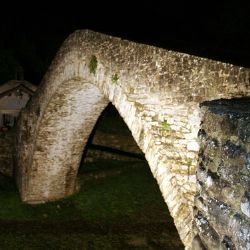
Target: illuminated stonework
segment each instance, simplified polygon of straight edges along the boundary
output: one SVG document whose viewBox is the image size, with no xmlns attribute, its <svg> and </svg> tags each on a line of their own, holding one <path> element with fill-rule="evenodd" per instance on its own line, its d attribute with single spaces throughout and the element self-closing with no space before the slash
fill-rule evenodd
<svg viewBox="0 0 250 250">
<path fill-rule="evenodd" d="M 202 114 L 199 104 L 205 101 L 223 98 L 240 97 L 250 95 L 249 81 L 249 70 L 231 65 L 189 55 L 123 40 L 87 30 L 74 32 L 63 44 L 47 73 L 35 96 L 23 112 L 19 123 L 17 168 L 17 180 L 22 200 L 28 203 L 40 203 L 62 198 L 75 192 L 75 186 L 77 171 L 84 147 L 92 129 L 102 110 L 107 106 L 108 102 L 112 102 L 130 129 L 135 140 L 144 153 L 152 172 L 158 183 L 164 199 L 169 208 L 180 236 L 187 249 L 191 249 L 194 196 L 196 192 L 196 168 L 199 146 L 197 139 Z M 97 59 L 95 74 L 90 72 L 89 65 L 94 55 Z M 115 83 L 111 80 L 115 73 L 118 76 Z M 162 127 L 163 121 L 167 121 L 167 126 Z"/>
</svg>

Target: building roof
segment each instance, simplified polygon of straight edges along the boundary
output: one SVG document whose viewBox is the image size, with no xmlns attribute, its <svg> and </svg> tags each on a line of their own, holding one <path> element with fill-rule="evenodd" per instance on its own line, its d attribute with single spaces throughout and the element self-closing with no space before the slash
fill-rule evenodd
<svg viewBox="0 0 250 250">
<path fill-rule="evenodd" d="M 36 90 L 37 88 L 38 87 L 28 81 L 20 80 L 11 80 L 1 85 L 0 86 L 0 98 L 8 94 L 14 90 L 20 89 L 20 88 L 24 91 L 32 95 Z"/>
</svg>

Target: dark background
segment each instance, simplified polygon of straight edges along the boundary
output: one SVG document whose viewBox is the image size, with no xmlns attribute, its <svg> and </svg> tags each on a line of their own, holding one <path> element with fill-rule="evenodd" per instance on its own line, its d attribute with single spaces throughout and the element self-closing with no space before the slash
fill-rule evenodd
<svg viewBox="0 0 250 250">
<path fill-rule="evenodd" d="M 16 77 L 16 70 L 20 65 L 24 71 L 24 78 L 35 84 L 39 84 L 58 49 L 66 37 L 76 29 L 89 29 L 135 41 L 210 58 L 243 66 L 250 67 L 250 4 L 246 1 L 218 1 L 194 1 L 164 1 L 164 4 L 156 1 L 146 1 L 140 4 L 136 2 L 117 1 L 113 3 L 93 1 L 88 2 L 82 1 L 78 4 L 68 1 L 64 3 L 51 2 L 54 6 L 43 3 L 40 4 L 36 2 L 25 5 L 22 1 L 19 5 L 13 3 L 11 6 L 1 8 L 0 19 L 0 84 Z"/>
</svg>

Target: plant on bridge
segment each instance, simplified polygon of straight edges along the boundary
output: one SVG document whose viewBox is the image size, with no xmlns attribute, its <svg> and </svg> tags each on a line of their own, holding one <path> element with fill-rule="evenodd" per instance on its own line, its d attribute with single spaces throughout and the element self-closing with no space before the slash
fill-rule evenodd
<svg viewBox="0 0 250 250">
<path fill-rule="evenodd" d="M 162 129 L 161 127 L 162 131 L 168 131 L 170 127 L 169 128 L 169 124 L 167 120 L 164 120 L 162 123 Z"/>
<path fill-rule="evenodd" d="M 188 178 L 189 180 L 190 172 L 190 168 L 192 164 L 192 159 L 190 158 L 187 159 L 188 173 Z"/>
<path fill-rule="evenodd" d="M 96 73 L 97 66 L 98 62 L 96 56 L 94 55 L 92 55 L 88 66 L 90 73 L 95 75 Z"/>
<path fill-rule="evenodd" d="M 187 166 L 189 166 L 189 168 L 192 164 L 192 160 L 193 159 L 189 158 L 187 160 Z"/>
<path fill-rule="evenodd" d="M 119 78 L 118 74 L 116 73 L 112 75 L 111 79 L 113 84 L 116 84 L 118 82 Z"/>
</svg>

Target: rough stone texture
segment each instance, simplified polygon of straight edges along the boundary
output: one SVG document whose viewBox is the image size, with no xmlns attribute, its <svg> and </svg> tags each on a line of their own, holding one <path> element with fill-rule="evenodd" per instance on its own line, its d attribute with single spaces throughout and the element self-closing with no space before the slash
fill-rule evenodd
<svg viewBox="0 0 250 250">
<path fill-rule="evenodd" d="M 58 199 L 74 193 L 77 170 L 83 149 L 89 135 L 99 115 L 110 100 L 115 106 L 131 131 L 134 138 L 138 145 L 144 153 L 153 174 L 157 180 L 164 199 L 168 206 L 180 236 L 187 249 L 191 247 L 194 196 L 196 192 L 196 165 L 199 146 L 197 138 L 201 117 L 199 103 L 213 99 L 239 97 L 250 95 L 249 80 L 249 70 L 244 68 L 176 52 L 123 40 L 87 30 L 74 32 L 63 44 L 47 73 L 41 85 L 26 110 L 22 112 L 18 132 L 17 180 L 22 200 L 29 203 L 38 203 Z M 97 60 L 96 74 L 90 72 L 89 65 L 94 55 Z"/>
<path fill-rule="evenodd" d="M 138 159 L 134 157 L 130 156 L 123 155 L 115 153 L 104 151 L 99 150 L 95 149 L 89 149 L 87 153 L 85 159 L 84 157 L 84 162 L 92 162 L 100 160 L 112 160 L 133 162 L 137 161 L 141 161 L 143 159 Z"/>
<path fill-rule="evenodd" d="M 131 136 L 126 135 L 110 134 L 99 131 L 96 131 L 96 132 L 93 138 L 92 143 L 96 145 L 107 146 L 111 148 L 121 150 L 127 152 L 133 153 L 140 154 L 142 153 L 140 149 L 133 138 L 131 134 Z"/>
<path fill-rule="evenodd" d="M 12 131 L 0 132 L 0 173 L 7 176 L 13 176 L 13 170 L 15 153 L 15 149 L 14 145 L 15 139 L 15 134 L 14 129 L 10 130 Z"/>
<path fill-rule="evenodd" d="M 249 167 L 250 151 L 250 98 L 240 100 L 214 101 L 209 103 L 205 103 L 203 107 L 204 116 L 199 134 L 201 145 L 199 156 L 197 172 L 197 177 L 198 191 L 195 200 L 194 228 L 205 249 L 250 249 L 250 171 Z"/>
</svg>

